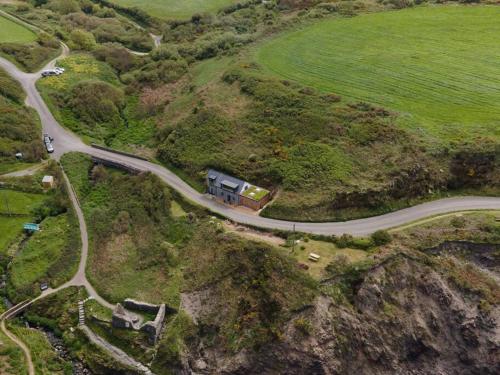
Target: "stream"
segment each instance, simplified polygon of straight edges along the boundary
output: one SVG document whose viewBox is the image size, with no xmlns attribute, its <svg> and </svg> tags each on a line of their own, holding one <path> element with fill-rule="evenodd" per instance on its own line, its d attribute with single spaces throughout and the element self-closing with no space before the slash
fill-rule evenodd
<svg viewBox="0 0 500 375">
<path fill-rule="evenodd" d="M 45 335 L 57 354 L 65 361 L 71 361 L 73 370 L 72 373 L 74 375 L 92 375 L 92 373 L 83 363 L 78 360 L 73 358 L 65 346 L 63 340 L 55 335 L 52 331 L 41 328 L 35 328 L 37 329 L 45 334 Z"/>
</svg>

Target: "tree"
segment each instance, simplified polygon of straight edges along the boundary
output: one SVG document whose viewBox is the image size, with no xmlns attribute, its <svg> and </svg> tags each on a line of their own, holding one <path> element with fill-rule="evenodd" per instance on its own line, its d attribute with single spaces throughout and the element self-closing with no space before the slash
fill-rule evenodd
<svg viewBox="0 0 500 375">
<path fill-rule="evenodd" d="M 82 50 L 89 51 L 93 50 L 96 46 L 96 42 L 93 34 L 81 29 L 74 29 L 70 35 L 70 39 L 73 45 L 71 46 L 75 49 L 79 49 Z"/>
</svg>

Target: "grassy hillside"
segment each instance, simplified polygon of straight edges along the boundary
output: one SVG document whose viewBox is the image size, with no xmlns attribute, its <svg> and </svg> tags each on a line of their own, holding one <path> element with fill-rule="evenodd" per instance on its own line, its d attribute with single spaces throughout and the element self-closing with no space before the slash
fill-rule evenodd
<svg viewBox="0 0 500 375">
<path fill-rule="evenodd" d="M 500 52 L 500 47 L 498 43 L 500 8 L 492 6 L 465 7 L 461 6 L 428 6 L 395 11 L 359 15 L 353 18 L 333 19 L 325 20 L 299 30 L 283 34 L 263 44 L 256 54 L 257 61 L 265 67 L 267 71 L 287 79 L 296 81 L 324 92 L 334 92 L 352 101 L 367 101 L 407 115 L 406 126 L 436 142 L 457 143 L 479 138 L 500 139 L 500 123 L 498 119 L 500 108 L 500 70 L 494 59 Z"/>
<path fill-rule="evenodd" d="M 24 26 L 5 17 L 0 14 L 0 54 L 4 57 L 14 62 L 23 70 L 31 72 L 41 68 L 47 61 L 56 56 L 59 50 L 59 42 L 52 37 L 45 33 L 36 33 Z"/>
<path fill-rule="evenodd" d="M 0 15 L 0 43 L 10 42 L 11 43 L 27 43 L 35 41 L 36 35 L 30 30 L 13 21 L 6 18 Z"/>
<path fill-rule="evenodd" d="M 177 252 L 177 243 L 181 243 L 189 232 L 185 219 L 177 220 L 170 219 L 170 191 L 153 175 L 130 176 L 118 170 L 103 168 L 102 166 L 94 167 L 89 157 L 79 154 L 72 153 L 64 155 L 62 162 L 78 194 L 88 224 L 90 252 L 88 275 L 99 292 L 111 302 L 119 302 L 128 297 L 156 303 L 165 302 L 173 306 L 178 304 L 179 275 L 176 262 Z"/>
<path fill-rule="evenodd" d="M 36 174 L 19 178 L 6 178 L 2 180 L 6 187 L 0 191 L 0 258 L 0 274 L 6 274 L 7 286 L 5 292 L 11 301 L 17 302 L 40 293 L 38 285 L 42 282 L 48 282 L 51 287 L 56 287 L 69 280 L 76 270 L 79 259 L 80 241 L 78 224 L 66 194 L 65 186 L 57 164 L 48 162 L 48 165 Z M 56 183 L 54 188 L 44 192 L 41 185 L 42 176 L 47 175 L 53 175 Z M 39 223 L 41 230 L 31 234 L 23 231 L 23 223 Z M 9 212 L 16 216 L 8 216 Z"/>
<path fill-rule="evenodd" d="M 51 345 L 44 333 L 32 328 L 28 328 L 22 327 L 20 323 L 9 323 L 9 329 L 23 342 L 27 345 L 30 351 L 35 368 L 37 374 L 46 375 L 61 375 L 71 373 L 72 369 L 72 365 L 68 361 L 61 358 Z"/>
<path fill-rule="evenodd" d="M 92 55 L 80 53 L 60 60 L 59 64 L 67 69 L 63 76 L 50 77 L 40 80 L 37 84 L 59 122 L 81 136 L 85 141 L 106 144 L 114 147 L 127 148 L 131 145 L 139 145 L 146 147 L 153 134 L 154 125 L 136 115 L 138 98 L 132 95 L 125 97 L 123 87 L 114 70 L 106 63 L 96 60 Z"/>
<path fill-rule="evenodd" d="M 9 247 L 23 232 L 23 223 L 30 222 L 34 219 L 33 214 L 33 210 L 37 207 L 41 205 L 45 198 L 42 194 L 37 194 L 11 190 L 3 189 L 0 192 L 0 232 L 3 234 L 0 237 L 0 254 L 5 255 Z M 14 214 L 17 216 L 9 216 L 9 214 Z"/>
<path fill-rule="evenodd" d="M 40 127 L 37 115 L 35 111 L 24 106 L 25 95 L 19 83 L 11 78 L 6 72 L 0 69 L 0 174 L 6 173 L 21 168 L 29 166 L 25 162 L 31 163 L 39 161 L 46 154 L 40 139 Z M 14 155 L 20 151 L 23 155 L 23 160 L 18 161 Z"/>
<path fill-rule="evenodd" d="M 23 351 L 13 342 L 5 335 L 0 331 L 0 370 L 2 374 L 9 375 L 27 375 L 28 371 Z"/>
<path fill-rule="evenodd" d="M 237 0 L 186 0 L 182 1 L 174 0 L 152 0 L 148 1 L 142 0 L 111 0 L 111 2 L 128 7 L 136 7 L 143 10 L 153 16 L 164 19 L 185 19 L 189 18 L 194 14 L 214 12 L 224 7 L 237 2 Z"/>
</svg>

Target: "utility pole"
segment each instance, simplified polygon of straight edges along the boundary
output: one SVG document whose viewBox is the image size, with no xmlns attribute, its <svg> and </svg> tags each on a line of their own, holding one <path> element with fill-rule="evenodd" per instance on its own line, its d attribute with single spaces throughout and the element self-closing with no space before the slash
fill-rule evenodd
<svg viewBox="0 0 500 375">
<path fill-rule="evenodd" d="M 296 225 L 294 224 L 293 223 L 293 227 L 292 242 L 292 254 L 294 254 L 295 250 L 296 239 L 295 238 Z"/>
</svg>

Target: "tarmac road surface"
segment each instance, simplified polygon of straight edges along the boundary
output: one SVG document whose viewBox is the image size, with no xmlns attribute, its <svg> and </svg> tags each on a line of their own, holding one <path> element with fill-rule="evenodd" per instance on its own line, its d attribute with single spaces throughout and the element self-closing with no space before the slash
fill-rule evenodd
<svg viewBox="0 0 500 375">
<path fill-rule="evenodd" d="M 127 156 L 93 148 L 83 143 L 78 136 L 61 126 L 52 115 L 36 88 L 35 83 L 40 77 L 40 73 L 24 73 L 8 60 L 0 57 L 0 66 L 21 83 L 27 95 L 26 104 L 34 108 L 39 114 L 43 128 L 43 132 L 54 138 L 53 144 L 56 151 L 50 156 L 58 160 L 64 153 L 75 151 L 81 152 L 94 156 L 129 165 L 143 171 L 149 171 L 155 174 L 171 187 L 188 199 L 214 212 L 241 224 L 245 224 L 268 229 L 292 230 L 295 224 L 295 231 L 327 235 L 348 233 L 355 236 L 362 236 L 370 234 L 377 230 L 392 228 L 431 216 L 457 211 L 477 210 L 481 209 L 500 210 L 500 197 L 480 197 L 472 196 L 441 199 L 382 215 L 368 218 L 341 222 L 309 223 L 295 222 L 265 218 L 242 210 L 236 210 L 216 202 L 205 194 L 199 193 L 172 172 L 164 167 L 157 164 Z M 48 64 L 44 69 L 55 67 L 56 58 Z M 69 53 L 68 48 L 63 44 L 63 56 Z"/>
</svg>

